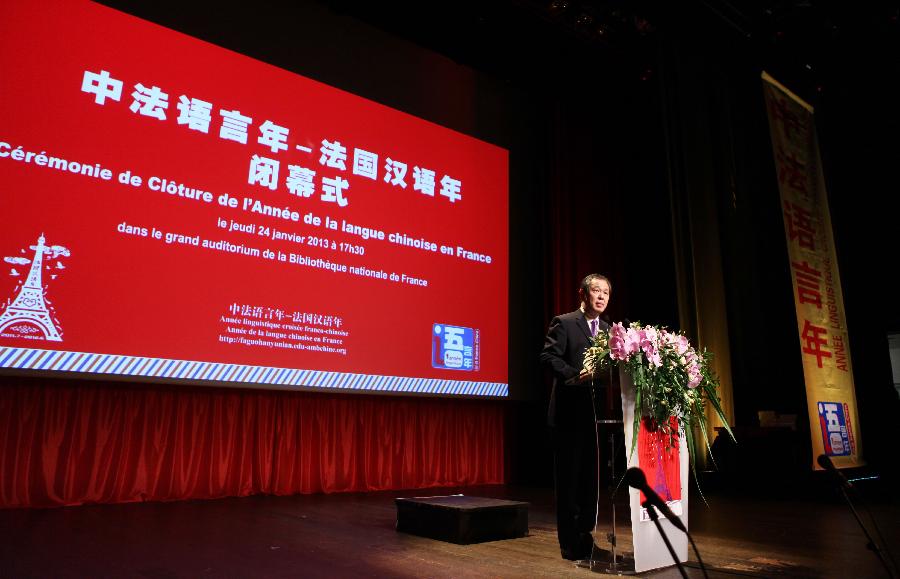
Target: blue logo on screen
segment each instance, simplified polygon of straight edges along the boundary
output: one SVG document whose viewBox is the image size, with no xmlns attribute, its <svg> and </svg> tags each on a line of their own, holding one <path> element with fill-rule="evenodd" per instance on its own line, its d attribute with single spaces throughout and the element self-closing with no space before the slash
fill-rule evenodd
<svg viewBox="0 0 900 579">
<path fill-rule="evenodd" d="M 435 323 L 433 327 L 432 338 L 432 366 L 436 368 L 471 371 L 479 369 L 479 332 L 471 328 Z"/>
<path fill-rule="evenodd" d="M 838 402 L 824 402 L 820 401 L 817 405 L 825 452 L 828 456 L 845 456 L 851 454 L 851 447 L 843 404 Z"/>
</svg>

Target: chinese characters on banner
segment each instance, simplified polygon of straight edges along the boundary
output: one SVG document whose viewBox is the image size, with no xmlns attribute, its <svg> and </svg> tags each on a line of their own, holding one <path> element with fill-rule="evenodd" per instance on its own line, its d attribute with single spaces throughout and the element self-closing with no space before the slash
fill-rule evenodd
<svg viewBox="0 0 900 579">
<path fill-rule="evenodd" d="M 767 74 L 763 72 L 764 88 L 791 269 L 812 439 L 813 460 L 825 453 L 841 468 L 862 465 L 859 424 L 842 293 L 812 107 L 785 88 Z"/>
<path fill-rule="evenodd" d="M 85 69 L 81 84 L 81 91 L 91 95 L 95 104 L 106 106 L 108 101 L 122 101 L 124 82 L 103 69 L 99 73 Z M 186 125 L 188 129 L 208 134 L 213 120 L 212 113 L 214 104 L 182 93 L 175 104 L 179 113 L 175 119 L 178 125 Z M 154 84 L 150 89 L 138 82 L 130 96 L 132 100 L 128 108 L 133 113 L 166 121 L 170 95 Z M 316 191 L 314 180 L 316 173 L 313 162 L 316 153 L 312 148 L 296 144 L 295 149 L 309 155 L 306 166 L 289 164 L 283 187 L 291 194 L 309 199 Z M 273 191 L 278 189 L 281 160 L 253 154 L 250 158 L 247 184 L 261 186 Z M 247 145 L 251 125 L 255 120 L 237 110 L 220 109 L 219 138 Z M 273 155 L 289 149 L 288 140 L 290 129 L 266 120 L 259 127 L 257 143 L 270 149 Z M 326 137 L 320 141 L 318 165 L 347 172 L 348 148 L 338 140 L 330 141 Z M 351 186 L 338 172 L 336 177 L 321 176 L 321 201 L 333 203 L 340 207 L 346 207 L 350 201 L 345 191 Z M 358 148 L 353 148 L 352 174 L 378 181 L 378 164 L 379 154 Z M 389 157 L 385 158 L 383 181 L 393 187 L 407 188 L 408 164 Z M 435 170 L 414 166 L 412 173 L 412 189 L 430 197 L 435 197 Z M 444 174 L 440 181 L 439 194 L 454 203 L 462 199 L 462 182 Z"/>
</svg>

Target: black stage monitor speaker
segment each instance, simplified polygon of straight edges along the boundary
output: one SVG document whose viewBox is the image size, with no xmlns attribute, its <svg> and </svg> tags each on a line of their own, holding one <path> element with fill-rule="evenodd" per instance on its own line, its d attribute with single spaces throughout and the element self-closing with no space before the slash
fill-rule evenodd
<svg viewBox="0 0 900 579">
<path fill-rule="evenodd" d="M 447 496 L 408 498 L 397 498 L 397 531 L 459 544 L 468 544 L 488 541 L 524 537 L 528 531 L 528 503 L 488 498 L 453 495 Z"/>
</svg>

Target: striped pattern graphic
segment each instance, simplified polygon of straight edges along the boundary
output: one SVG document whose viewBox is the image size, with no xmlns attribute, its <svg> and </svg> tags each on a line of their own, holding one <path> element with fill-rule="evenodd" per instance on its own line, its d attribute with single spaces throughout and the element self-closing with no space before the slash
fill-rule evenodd
<svg viewBox="0 0 900 579">
<path fill-rule="evenodd" d="M 360 390 L 504 397 L 508 395 L 508 385 L 503 383 L 450 380 L 388 376 L 232 364 L 131 356 L 22 348 L 0 347 L 0 368 L 101 374 L 206 381 Z"/>
</svg>

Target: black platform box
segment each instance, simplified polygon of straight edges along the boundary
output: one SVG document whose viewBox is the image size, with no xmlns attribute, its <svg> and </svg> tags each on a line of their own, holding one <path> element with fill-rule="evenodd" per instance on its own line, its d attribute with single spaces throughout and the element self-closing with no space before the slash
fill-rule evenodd
<svg viewBox="0 0 900 579">
<path fill-rule="evenodd" d="M 528 503 L 488 498 L 454 495 L 448 496 L 408 498 L 395 498 L 397 509 L 397 531 L 460 544 L 468 544 L 488 541 L 524 537 L 528 531 Z"/>
</svg>

